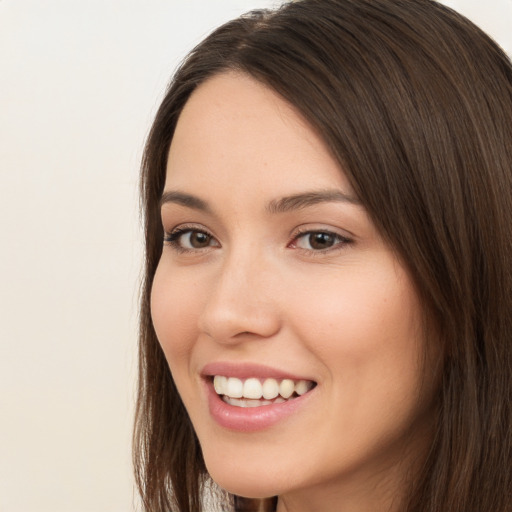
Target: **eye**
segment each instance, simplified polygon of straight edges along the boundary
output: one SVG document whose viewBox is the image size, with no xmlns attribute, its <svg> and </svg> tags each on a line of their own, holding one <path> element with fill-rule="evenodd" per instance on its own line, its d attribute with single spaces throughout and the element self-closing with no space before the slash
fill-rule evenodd
<svg viewBox="0 0 512 512">
<path fill-rule="evenodd" d="M 192 251 L 204 249 L 210 247 L 217 247 L 220 245 L 213 236 L 205 231 L 194 228 L 179 228 L 174 230 L 169 234 L 165 236 L 164 241 L 177 250 L 186 251 Z"/>
<path fill-rule="evenodd" d="M 300 234 L 295 237 L 291 245 L 293 247 L 310 251 L 326 251 L 343 246 L 350 243 L 351 240 L 336 233 L 328 231 L 309 231 Z"/>
</svg>

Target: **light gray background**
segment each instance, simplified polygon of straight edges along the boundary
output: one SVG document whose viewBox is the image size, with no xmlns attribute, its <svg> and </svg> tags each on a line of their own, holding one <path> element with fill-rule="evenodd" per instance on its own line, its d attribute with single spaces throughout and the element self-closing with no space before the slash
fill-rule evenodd
<svg viewBox="0 0 512 512">
<path fill-rule="evenodd" d="M 139 271 L 141 264 L 141 238 L 137 202 L 138 167 L 144 139 L 170 74 L 187 51 L 215 26 L 251 8 L 278 5 L 271 0 L 0 0 L 0 463 L 0 512 L 111 512 L 136 510 L 131 471 L 130 445 L 136 363 L 137 300 Z M 492 0 L 484 4 L 477 0 L 452 0 L 445 2 L 467 15 L 492 34 L 511 53 L 512 0 Z"/>
</svg>

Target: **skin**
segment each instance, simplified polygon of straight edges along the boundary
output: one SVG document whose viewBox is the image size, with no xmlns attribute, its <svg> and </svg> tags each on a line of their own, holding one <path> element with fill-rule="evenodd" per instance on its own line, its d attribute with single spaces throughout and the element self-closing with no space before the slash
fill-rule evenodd
<svg viewBox="0 0 512 512">
<path fill-rule="evenodd" d="M 155 329 L 179 391 L 198 436 L 208 470 L 215 481 L 230 492 L 249 497 L 279 496 L 278 512 L 333 511 L 353 512 L 397 510 L 409 476 L 413 473 L 428 447 L 435 407 L 436 376 L 422 361 L 436 359 L 422 336 L 422 307 L 407 271 L 378 232 L 321 138 L 311 129 L 298 112 L 273 91 L 248 76 L 228 72 L 209 79 L 196 90 L 182 111 L 169 153 L 165 192 L 182 192 L 202 200 L 208 210 L 173 200 L 162 205 L 162 222 L 167 233 L 182 228 L 207 232 L 202 245 L 190 245 L 194 231 L 182 234 L 173 243 L 165 242 L 152 291 L 152 313 Z M 210 415 L 201 370 L 205 364 L 218 361 L 262 364 L 314 380 L 317 384 L 307 401 L 290 416 L 268 428 L 254 432 L 238 432 L 221 427 Z M 269 205 L 285 197 L 311 192 L 332 191 L 345 195 L 345 200 L 324 200 L 281 211 L 269 211 Z M 325 232 L 335 234 L 323 245 L 312 245 Z"/>
</svg>

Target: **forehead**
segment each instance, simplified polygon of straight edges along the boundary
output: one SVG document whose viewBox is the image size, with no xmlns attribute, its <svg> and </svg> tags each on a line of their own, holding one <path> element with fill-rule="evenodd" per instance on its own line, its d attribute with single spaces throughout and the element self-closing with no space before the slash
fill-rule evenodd
<svg viewBox="0 0 512 512">
<path fill-rule="evenodd" d="M 269 135 L 269 139 L 277 133 L 284 134 L 283 129 L 284 125 L 292 125 L 295 133 L 306 137 L 310 130 L 308 124 L 294 107 L 269 87 L 246 74 L 229 71 L 214 76 L 204 82 L 194 91 L 184 107 L 179 119 L 174 138 L 179 137 L 184 125 L 197 131 L 198 136 L 208 134 L 211 138 L 213 127 L 217 133 L 220 129 L 226 129 L 236 125 L 236 130 L 239 136 L 254 134 L 254 127 L 262 127 Z"/>
<path fill-rule="evenodd" d="M 307 176 L 309 185 L 319 188 L 327 185 L 325 177 L 331 187 L 336 180 L 339 187 L 348 188 L 348 183 L 323 140 L 292 105 L 271 89 L 253 78 L 241 73 L 227 72 L 212 77 L 197 88 L 186 104 L 179 118 L 169 153 L 166 188 L 171 181 L 177 187 L 199 180 L 203 185 L 216 183 L 244 175 L 258 175 L 277 182 L 279 175 L 288 178 L 288 186 L 295 182 L 298 187 Z"/>
</svg>

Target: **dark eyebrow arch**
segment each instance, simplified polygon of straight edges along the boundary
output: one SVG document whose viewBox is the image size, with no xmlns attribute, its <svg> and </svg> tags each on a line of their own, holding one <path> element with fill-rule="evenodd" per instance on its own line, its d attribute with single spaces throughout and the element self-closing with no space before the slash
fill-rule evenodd
<svg viewBox="0 0 512 512">
<path fill-rule="evenodd" d="M 200 210 L 206 212 L 211 213 L 211 209 L 207 203 L 203 200 L 195 196 L 185 193 L 177 191 L 168 191 L 163 193 L 159 203 L 160 203 L 160 208 L 167 203 L 176 203 L 189 208 Z"/>
<path fill-rule="evenodd" d="M 302 193 L 285 197 L 272 201 L 268 204 L 267 209 L 270 213 L 283 213 L 312 206 L 319 203 L 328 202 L 344 202 L 356 205 L 361 205 L 361 202 L 356 198 L 337 190 L 321 190 Z"/>
</svg>

